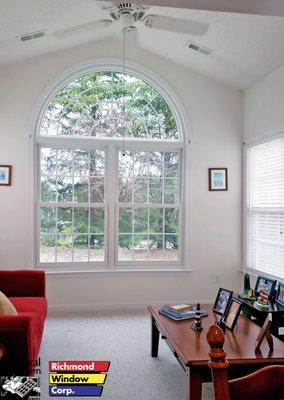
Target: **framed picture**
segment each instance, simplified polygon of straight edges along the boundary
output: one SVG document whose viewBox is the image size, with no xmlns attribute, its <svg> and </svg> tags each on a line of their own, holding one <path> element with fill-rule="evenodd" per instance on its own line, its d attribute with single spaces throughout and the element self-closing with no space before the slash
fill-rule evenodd
<svg viewBox="0 0 284 400">
<path fill-rule="evenodd" d="M 11 181 L 12 175 L 11 177 L 12 171 L 12 166 L 6 165 L 0 165 L 0 186 L 11 186 Z"/>
<path fill-rule="evenodd" d="M 255 291 L 258 295 L 260 291 L 260 287 L 265 284 L 266 286 L 267 284 L 268 292 L 268 297 L 269 299 L 274 296 L 275 287 L 277 282 L 277 280 L 268 279 L 268 278 L 260 276 L 258 276 L 257 281 L 255 287 Z"/>
<path fill-rule="evenodd" d="M 209 191 L 227 191 L 228 189 L 228 173 L 227 168 L 209 168 L 208 172 L 209 182 Z"/>
<path fill-rule="evenodd" d="M 284 285 L 283 283 L 279 283 L 276 297 L 276 303 L 284 307 Z"/>
<path fill-rule="evenodd" d="M 232 296 L 233 292 L 222 288 L 220 288 L 216 297 L 213 309 L 213 311 L 221 315 L 225 315 L 227 308 Z"/>
<path fill-rule="evenodd" d="M 255 343 L 255 351 L 258 351 L 265 337 L 266 337 L 268 343 L 271 350 L 273 349 L 273 339 L 269 331 L 269 328 L 272 322 L 272 315 L 273 314 L 269 313 L 266 318 L 260 331 Z"/>
<path fill-rule="evenodd" d="M 237 321 L 238 318 L 241 310 L 242 304 L 241 302 L 233 298 L 231 301 L 225 316 L 224 318 L 224 322 L 226 326 L 229 330 L 233 330 Z"/>
</svg>

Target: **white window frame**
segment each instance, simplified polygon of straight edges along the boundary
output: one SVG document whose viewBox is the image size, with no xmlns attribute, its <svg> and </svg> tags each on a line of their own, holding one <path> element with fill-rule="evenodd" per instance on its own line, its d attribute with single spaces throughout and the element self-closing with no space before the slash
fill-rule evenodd
<svg viewBox="0 0 284 400">
<path fill-rule="evenodd" d="M 189 237 L 188 227 L 189 217 L 189 203 L 188 199 L 189 187 L 189 152 L 190 142 L 187 138 L 190 130 L 185 111 L 178 98 L 168 85 L 150 71 L 135 63 L 127 63 L 127 72 L 147 82 L 159 92 L 170 106 L 176 120 L 181 137 L 181 141 L 171 140 L 158 140 L 145 142 L 141 139 L 132 139 L 126 142 L 126 150 L 149 151 L 167 151 L 172 152 L 177 151 L 181 153 L 182 164 L 179 177 L 181 181 L 180 191 L 179 218 L 180 225 L 179 238 L 179 261 L 150 261 L 118 262 L 117 256 L 118 220 L 117 216 L 118 206 L 114 199 L 118 189 L 118 179 L 109 173 L 108 168 L 113 169 L 118 161 L 118 151 L 123 148 L 123 140 L 119 138 L 95 139 L 90 138 L 38 136 L 41 119 L 46 107 L 53 97 L 55 93 L 75 78 L 83 74 L 107 70 L 124 72 L 122 60 L 102 59 L 80 64 L 67 70 L 53 82 L 49 86 L 43 94 L 34 111 L 33 134 L 29 137 L 34 140 L 31 144 L 33 157 L 32 170 L 34 185 L 34 189 L 31 194 L 33 198 L 34 210 L 31 214 L 31 221 L 33 228 L 33 241 L 30 252 L 30 258 L 33 265 L 41 268 L 59 271 L 79 271 L 84 270 L 88 271 L 109 270 L 120 271 L 135 270 L 139 271 L 144 270 L 154 271 L 165 270 L 190 270 L 188 241 Z M 106 203 L 113 203 L 114 208 L 105 203 L 105 262 L 94 262 L 52 263 L 39 263 L 39 240 L 40 236 L 39 205 L 37 204 L 39 183 L 40 176 L 38 172 L 40 164 L 38 147 L 55 147 L 95 149 L 103 148 L 105 152 L 105 189 Z M 151 207 L 151 204 L 141 204 L 142 207 Z M 176 208 L 171 203 L 170 208 Z"/>
<path fill-rule="evenodd" d="M 281 277 L 253 267 L 249 265 L 248 258 L 249 245 L 248 242 L 248 216 L 250 212 L 248 204 L 249 194 L 249 161 L 249 152 L 251 147 L 274 140 L 280 138 L 284 138 L 284 132 L 280 132 L 276 133 L 267 133 L 259 137 L 253 138 L 244 143 L 243 162 L 244 171 L 243 186 L 243 248 L 243 259 L 244 267 L 243 272 L 248 272 L 256 276 L 260 274 L 273 278 L 284 280 Z M 273 213 L 282 212 L 283 210 L 276 207 L 274 208 L 268 207 L 260 208 L 260 207 L 254 212 Z"/>
</svg>

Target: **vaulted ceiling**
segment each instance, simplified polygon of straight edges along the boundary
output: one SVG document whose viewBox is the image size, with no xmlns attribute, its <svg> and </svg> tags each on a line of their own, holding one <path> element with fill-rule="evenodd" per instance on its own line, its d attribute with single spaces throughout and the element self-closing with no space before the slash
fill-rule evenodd
<svg viewBox="0 0 284 400">
<path fill-rule="evenodd" d="M 139 48 L 149 51 L 159 56 L 170 59 L 194 71 L 224 82 L 239 89 L 244 89 L 253 84 L 258 80 L 284 64 L 284 18 L 277 16 L 266 16 L 188 9 L 150 6 L 148 13 L 210 23 L 209 31 L 203 37 L 198 37 L 170 32 L 159 31 L 147 28 L 142 23 L 138 24 L 138 38 Z M 109 13 L 101 8 L 112 3 L 90 0 L 0 0 L 0 65 L 3 65 L 89 42 L 104 40 L 111 37 L 120 38 L 121 27 L 118 23 L 106 28 L 77 35 L 69 38 L 58 40 L 51 33 L 62 28 L 67 28 L 96 20 L 109 18 Z M 188 39 L 214 50 L 214 56 L 205 56 L 185 47 Z M 26 43 L 22 43 L 15 38 L 19 35 L 42 30 L 46 31 L 45 37 Z"/>
</svg>

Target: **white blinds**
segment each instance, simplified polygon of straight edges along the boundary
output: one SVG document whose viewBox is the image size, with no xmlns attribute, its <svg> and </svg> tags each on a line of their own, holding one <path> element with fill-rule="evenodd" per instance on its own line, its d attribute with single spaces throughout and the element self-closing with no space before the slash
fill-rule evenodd
<svg viewBox="0 0 284 400">
<path fill-rule="evenodd" d="M 247 186 L 246 191 L 247 195 L 246 202 L 246 266 L 257 270 L 284 278 L 284 136 L 264 143 L 248 147 L 247 154 Z"/>
</svg>

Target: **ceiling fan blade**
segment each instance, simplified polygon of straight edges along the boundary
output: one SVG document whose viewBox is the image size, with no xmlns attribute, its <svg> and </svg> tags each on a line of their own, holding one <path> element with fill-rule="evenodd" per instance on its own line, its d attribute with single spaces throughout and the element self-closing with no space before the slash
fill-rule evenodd
<svg viewBox="0 0 284 400">
<path fill-rule="evenodd" d="M 151 14 L 146 16 L 143 20 L 147 27 L 174 32 L 196 35 L 201 36 L 205 34 L 209 28 L 209 24 L 190 20 L 177 19 L 175 18 L 156 15 Z"/>
<path fill-rule="evenodd" d="M 56 31 L 53 32 L 53 36 L 57 38 L 58 39 L 63 39 L 67 38 L 72 37 L 79 34 L 85 33 L 109 26 L 112 22 L 111 20 L 98 20 L 100 21 L 96 21 L 89 23 L 75 26 L 75 27 L 68 28 Z"/>
</svg>

